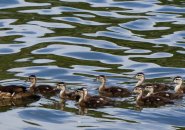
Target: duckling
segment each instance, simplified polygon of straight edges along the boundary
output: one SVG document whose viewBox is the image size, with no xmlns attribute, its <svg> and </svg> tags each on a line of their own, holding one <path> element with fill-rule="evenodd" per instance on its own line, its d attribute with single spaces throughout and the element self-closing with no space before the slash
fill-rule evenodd
<svg viewBox="0 0 185 130">
<path fill-rule="evenodd" d="M 66 84 L 64 82 L 61 82 L 57 83 L 57 89 L 61 90 L 60 91 L 60 98 L 63 99 L 76 100 L 77 100 L 78 97 L 77 96 L 75 93 L 76 92 L 66 92 Z"/>
<path fill-rule="evenodd" d="M 105 85 L 106 81 L 106 77 L 103 75 L 99 75 L 96 79 L 101 82 L 101 85 L 99 86 L 99 90 L 98 88 L 100 94 L 104 96 L 113 97 L 123 97 L 130 96 L 131 94 L 131 92 L 125 88 L 117 87 L 108 87 L 108 89 Z"/>
<path fill-rule="evenodd" d="M 87 96 L 87 89 L 83 89 L 85 88 L 76 90 L 76 94 L 80 96 L 79 100 L 78 101 L 79 106 L 84 107 L 94 108 L 106 106 L 112 105 L 112 103 L 110 99 L 101 97 L 102 96 Z"/>
<path fill-rule="evenodd" d="M 30 92 L 38 93 L 36 92 L 38 92 L 44 95 L 48 94 L 49 95 L 53 95 L 57 93 L 59 91 L 57 89 L 49 85 L 40 85 L 36 86 L 37 79 L 35 75 L 31 75 L 29 76 L 27 81 L 31 82 L 31 84 L 29 88 L 30 88 Z"/>
<path fill-rule="evenodd" d="M 84 91 L 84 100 L 89 100 L 87 99 L 91 98 L 99 100 L 100 98 L 100 100 L 104 100 L 112 102 L 113 101 L 109 98 L 104 96 L 93 95 L 93 96 L 89 94 L 87 88 L 83 87 L 78 89 L 78 90 Z"/>
<path fill-rule="evenodd" d="M 138 81 L 136 84 L 136 87 L 140 87 L 145 88 L 147 86 L 153 86 L 154 88 L 154 92 L 165 91 L 171 89 L 172 87 L 165 84 L 155 83 L 151 83 L 143 84 L 144 80 L 145 82 L 145 77 L 144 73 L 140 72 L 141 73 L 137 73 L 135 77 Z"/>
<path fill-rule="evenodd" d="M 163 91 L 158 92 L 154 93 L 154 87 L 152 86 L 146 86 L 145 89 L 148 93 L 146 96 L 152 96 L 150 95 L 157 96 L 158 96 L 166 98 L 171 100 L 176 99 L 182 98 L 183 96 L 183 94 L 178 92 L 180 91 L 176 89 L 175 88 L 175 93 Z"/>
<path fill-rule="evenodd" d="M 154 95 L 146 96 L 144 98 L 143 94 L 143 90 L 144 91 L 142 87 L 136 87 L 133 92 L 139 94 L 136 99 L 136 104 L 140 106 L 155 107 L 161 106 L 167 104 L 173 104 L 173 101 L 170 100 L 159 96 L 152 96 Z"/>
<path fill-rule="evenodd" d="M 175 91 L 179 93 L 185 93 L 185 86 L 183 84 L 183 80 L 181 76 L 176 76 L 173 80 L 173 82 L 177 85 L 175 87 Z"/>
</svg>

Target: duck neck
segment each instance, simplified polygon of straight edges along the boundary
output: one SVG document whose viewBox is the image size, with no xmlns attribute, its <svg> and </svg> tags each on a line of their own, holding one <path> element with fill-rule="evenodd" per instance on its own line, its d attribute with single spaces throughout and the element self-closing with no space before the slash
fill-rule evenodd
<svg viewBox="0 0 185 130">
<path fill-rule="evenodd" d="M 143 81 L 144 83 L 145 78 L 142 78 L 141 80 L 140 78 L 136 84 L 136 86 L 138 86 L 142 85 Z"/>
<path fill-rule="evenodd" d="M 80 105 L 84 100 L 84 95 L 80 95 L 80 98 L 78 102 Z"/>
<path fill-rule="evenodd" d="M 105 85 L 106 81 L 104 79 L 101 83 L 101 85 L 99 87 L 99 91 L 101 91 L 105 89 Z"/>
<path fill-rule="evenodd" d="M 182 82 L 181 82 L 176 85 L 174 90 L 176 93 L 180 91 L 182 84 Z"/>
<path fill-rule="evenodd" d="M 84 100 L 88 99 L 87 98 L 88 92 L 86 91 L 84 91 Z"/>
<path fill-rule="evenodd" d="M 146 96 L 149 96 L 154 93 L 154 89 L 153 89 L 149 91 Z"/>
<path fill-rule="evenodd" d="M 59 94 L 61 98 L 65 98 L 65 89 L 63 89 L 59 92 L 61 93 Z"/>
<path fill-rule="evenodd" d="M 143 90 L 141 93 L 140 92 L 136 99 L 136 101 L 138 101 L 142 98 L 143 94 Z"/>
<path fill-rule="evenodd" d="M 30 88 L 35 88 L 36 86 L 36 79 L 32 82 L 31 83 Z"/>
</svg>

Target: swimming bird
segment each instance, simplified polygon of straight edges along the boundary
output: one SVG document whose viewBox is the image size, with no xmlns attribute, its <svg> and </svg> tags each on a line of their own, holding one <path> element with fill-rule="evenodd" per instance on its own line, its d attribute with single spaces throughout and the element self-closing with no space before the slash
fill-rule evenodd
<svg viewBox="0 0 185 130">
<path fill-rule="evenodd" d="M 152 96 L 150 95 L 157 96 L 158 96 L 166 98 L 171 100 L 175 99 L 179 99 L 183 97 L 183 93 L 180 92 L 178 88 L 177 90 L 175 87 L 175 93 L 165 91 L 155 92 L 154 91 L 154 87 L 152 86 L 146 86 L 145 89 L 148 93 L 146 96 Z"/>
<path fill-rule="evenodd" d="M 98 96 L 92 96 L 88 95 L 88 92 L 86 88 L 84 88 L 76 90 L 76 94 L 80 96 L 79 100 L 78 101 L 78 105 L 82 107 L 94 108 L 106 106 L 112 105 L 112 100 L 106 97 Z"/>
<path fill-rule="evenodd" d="M 61 99 L 66 99 L 73 100 L 77 100 L 78 98 L 78 97 L 75 92 L 76 91 L 72 92 L 67 92 L 66 89 L 66 84 L 64 82 L 61 82 L 57 83 L 57 89 L 61 90 L 60 91 L 60 95 L 59 93 Z"/>
<path fill-rule="evenodd" d="M 145 79 L 145 74 L 141 72 L 139 74 L 138 72 L 135 76 L 135 78 L 139 81 L 136 83 L 136 87 L 140 87 L 145 88 L 147 86 L 153 86 L 154 90 L 154 92 L 163 91 L 165 91 L 173 88 L 174 87 L 165 84 L 157 83 L 144 83 Z"/>
<path fill-rule="evenodd" d="M 131 95 L 131 93 L 128 89 L 115 86 L 110 87 L 106 87 L 106 77 L 103 75 L 98 75 L 96 79 L 101 82 L 101 85 L 99 86 L 99 90 L 98 88 L 100 94 L 104 96 L 113 97 L 126 97 Z"/>
<path fill-rule="evenodd" d="M 183 83 L 183 78 L 180 76 L 176 76 L 173 80 L 173 82 L 177 85 L 175 87 L 175 91 L 179 93 L 185 93 L 185 87 Z"/>
<path fill-rule="evenodd" d="M 41 93 L 43 95 L 54 95 L 58 93 L 58 91 L 55 87 L 48 85 L 36 85 L 37 81 L 37 79 L 35 75 L 30 75 L 27 80 L 29 82 L 31 82 L 31 84 L 29 88 L 30 90 L 28 91 L 36 93 Z"/>
<path fill-rule="evenodd" d="M 158 96 L 151 95 L 149 96 L 145 96 L 143 95 L 144 89 L 141 87 L 136 87 L 133 92 L 138 94 L 138 95 L 136 99 L 136 104 L 140 106 L 154 107 L 158 107 L 166 104 L 173 104 L 174 102 L 166 98 Z"/>
</svg>

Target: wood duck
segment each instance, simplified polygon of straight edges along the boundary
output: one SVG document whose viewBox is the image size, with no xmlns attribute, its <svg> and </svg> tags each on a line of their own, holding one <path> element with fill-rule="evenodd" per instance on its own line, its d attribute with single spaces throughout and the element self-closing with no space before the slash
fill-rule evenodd
<svg viewBox="0 0 185 130">
<path fill-rule="evenodd" d="M 35 75 L 31 75 L 29 76 L 27 81 L 31 82 L 31 84 L 29 88 L 30 90 L 30 92 L 39 93 L 43 94 L 44 95 L 53 95 L 57 94 L 58 90 L 55 88 L 49 85 L 36 85 L 37 81 L 37 79 Z"/>
<path fill-rule="evenodd" d="M 173 80 L 173 81 L 176 85 L 175 88 L 175 92 L 181 93 L 185 93 L 185 87 L 183 83 L 183 78 L 180 76 L 176 76 Z"/>
<path fill-rule="evenodd" d="M 98 96 L 92 96 L 88 95 L 88 92 L 86 88 L 84 88 L 76 90 L 76 94 L 80 96 L 79 100 L 78 101 L 79 106 L 83 107 L 94 108 L 106 106 L 112 105 L 112 103 L 111 99 L 110 99 L 106 97 Z"/>
<path fill-rule="evenodd" d="M 66 84 L 64 82 L 60 82 L 58 83 L 57 84 L 57 89 L 60 90 L 60 94 L 59 94 L 61 99 L 65 99 L 74 100 L 78 100 L 79 95 L 78 97 L 75 92 L 76 91 L 72 92 L 67 92 L 66 89 Z"/>
<path fill-rule="evenodd" d="M 141 73 L 137 73 L 135 77 L 138 81 L 136 84 L 136 87 L 140 87 L 145 88 L 147 86 L 153 86 L 154 88 L 154 92 L 164 91 L 174 88 L 171 86 L 169 86 L 165 84 L 157 83 L 148 83 L 144 84 L 143 82 L 145 81 L 145 77 L 144 73 L 140 72 Z"/>
<path fill-rule="evenodd" d="M 101 86 L 100 84 L 98 91 L 99 90 L 100 95 L 111 97 L 126 97 L 131 95 L 131 93 L 128 89 L 119 87 L 113 87 L 115 86 L 111 87 L 107 87 L 105 86 L 106 82 L 106 77 L 104 75 L 100 75 L 98 76 L 97 76 L 96 80 L 101 82 Z"/>
<path fill-rule="evenodd" d="M 153 95 L 147 96 L 143 96 L 143 91 L 144 91 L 142 87 L 136 87 L 133 92 L 138 94 L 137 98 L 136 99 L 136 104 L 139 106 L 155 107 L 157 107 L 167 104 L 173 104 L 173 101 L 170 100 L 166 98 L 158 96 Z"/>
<path fill-rule="evenodd" d="M 157 92 L 154 93 L 154 87 L 152 86 L 146 86 L 145 89 L 148 93 L 146 96 L 152 96 L 150 95 L 157 96 L 158 96 L 166 98 L 171 100 L 176 99 L 182 98 L 183 97 L 183 93 L 181 92 L 177 89 L 175 89 L 175 93 L 163 91 Z"/>
</svg>

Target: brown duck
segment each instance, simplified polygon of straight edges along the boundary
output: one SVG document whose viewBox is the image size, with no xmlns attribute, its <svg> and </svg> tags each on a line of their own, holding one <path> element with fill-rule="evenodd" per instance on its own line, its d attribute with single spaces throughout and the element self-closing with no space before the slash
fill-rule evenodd
<svg viewBox="0 0 185 130">
<path fill-rule="evenodd" d="M 73 100 L 77 100 L 78 97 L 75 92 L 76 91 L 72 92 L 67 92 L 66 89 L 66 84 L 64 82 L 61 82 L 57 83 L 57 89 L 60 90 L 60 94 L 59 94 L 61 99 L 66 99 Z"/>
<path fill-rule="evenodd" d="M 145 77 L 144 73 L 140 72 L 141 73 L 137 73 L 135 76 L 135 78 L 139 81 L 136 83 L 136 87 L 140 87 L 145 88 L 147 86 L 153 86 L 154 90 L 154 92 L 165 91 L 173 88 L 174 87 L 165 84 L 157 83 L 145 83 L 144 85 Z"/>
<path fill-rule="evenodd" d="M 79 100 L 78 101 L 78 105 L 80 105 L 82 107 L 94 108 L 106 106 L 112 105 L 112 103 L 111 99 L 105 97 L 99 96 L 92 96 L 88 95 L 88 92 L 86 88 L 84 88 L 76 90 L 76 94 L 80 96 Z"/>
<path fill-rule="evenodd" d="M 179 93 L 185 93 L 185 87 L 183 83 L 183 78 L 180 76 L 176 76 L 173 80 L 173 82 L 177 85 L 175 87 L 175 91 Z"/>
<path fill-rule="evenodd" d="M 170 100 L 166 98 L 158 96 L 151 95 L 149 96 L 143 96 L 143 91 L 144 91 L 142 87 L 136 87 L 133 92 L 138 94 L 137 98 L 136 99 L 136 104 L 139 106 L 153 107 L 157 107 L 167 104 L 173 104 L 173 101 Z"/>
<path fill-rule="evenodd" d="M 30 88 L 30 92 L 39 93 L 43 94 L 44 95 L 54 95 L 59 91 L 57 89 L 49 85 L 36 85 L 37 81 L 37 79 L 35 75 L 31 75 L 29 76 L 27 81 L 31 82 Z"/>
<path fill-rule="evenodd" d="M 181 92 L 177 89 L 175 89 L 175 93 L 163 91 L 157 92 L 154 93 L 154 87 L 152 86 L 146 86 L 145 89 L 148 93 L 146 96 L 152 96 L 150 95 L 154 96 L 158 96 L 166 98 L 171 100 L 175 99 L 179 99 L 183 97 L 183 93 Z"/>
<path fill-rule="evenodd" d="M 131 93 L 128 89 L 119 87 L 107 87 L 105 86 L 106 82 L 106 77 L 103 75 L 99 75 L 96 79 L 101 82 L 101 86 L 100 84 L 98 91 L 99 90 L 100 95 L 111 97 L 126 97 L 131 95 Z"/>
</svg>

